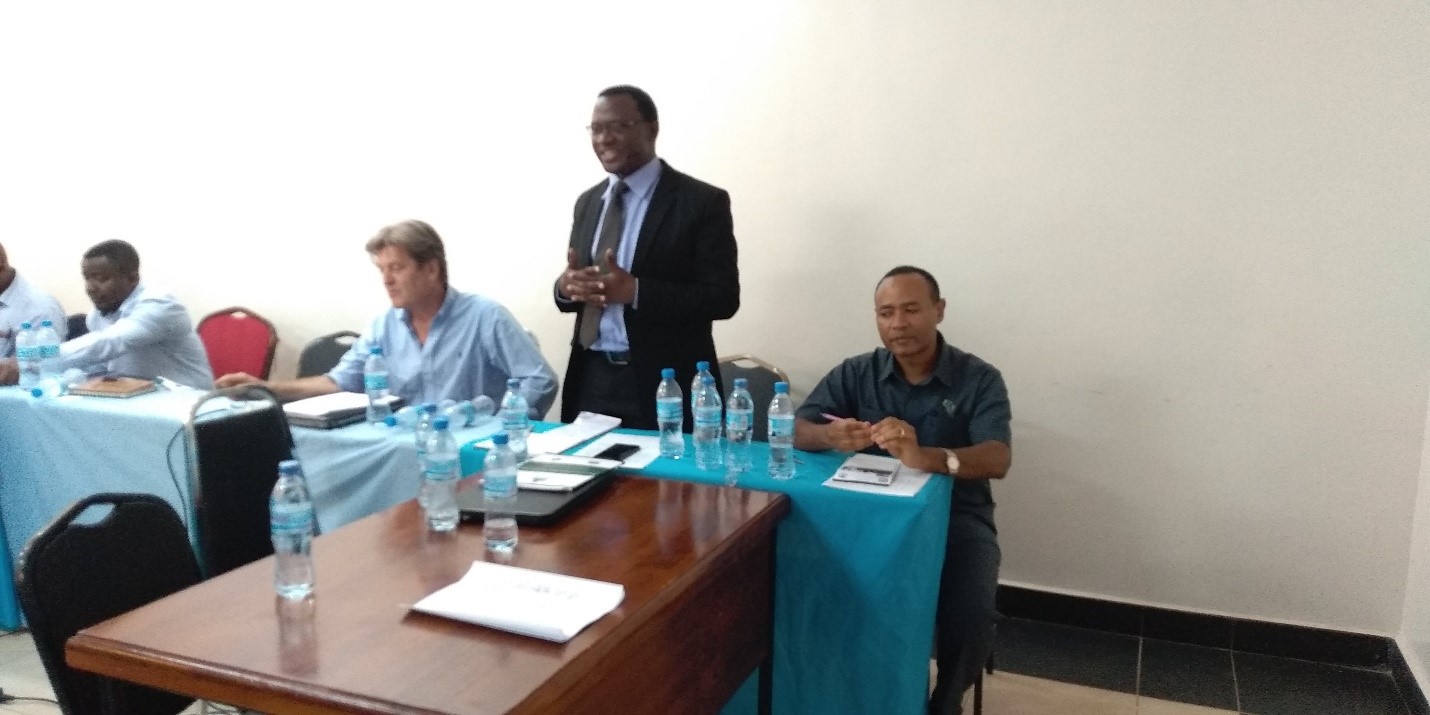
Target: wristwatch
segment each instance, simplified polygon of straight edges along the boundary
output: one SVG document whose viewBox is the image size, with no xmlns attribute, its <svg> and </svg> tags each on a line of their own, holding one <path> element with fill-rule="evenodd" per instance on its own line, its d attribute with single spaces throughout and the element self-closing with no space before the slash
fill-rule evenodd
<svg viewBox="0 0 1430 715">
<path fill-rule="evenodd" d="M 943 449 L 946 456 L 945 465 L 947 473 L 952 476 L 957 475 L 960 465 L 960 460 L 954 451 L 950 449 Z"/>
</svg>

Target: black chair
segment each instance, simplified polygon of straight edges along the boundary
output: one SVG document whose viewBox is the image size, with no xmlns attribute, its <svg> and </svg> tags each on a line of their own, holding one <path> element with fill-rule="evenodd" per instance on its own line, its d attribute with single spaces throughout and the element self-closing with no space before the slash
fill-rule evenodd
<svg viewBox="0 0 1430 715">
<path fill-rule="evenodd" d="M 67 340 L 76 338 L 81 336 L 87 334 L 88 330 L 86 320 L 86 314 L 80 313 L 72 314 L 67 317 Z"/>
<path fill-rule="evenodd" d="M 297 377 L 301 378 L 325 374 L 335 366 L 360 335 L 354 331 L 338 331 L 312 340 L 304 347 L 300 354 Z"/>
<path fill-rule="evenodd" d="M 193 702 L 190 698 L 73 669 L 64 662 L 64 642 L 82 629 L 134 609 L 200 582 L 199 570 L 182 521 L 167 502 L 155 495 L 102 493 L 79 500 L 32 538 L 19 559 L 17 591 L 37 649 L 62 711 L 67 714 L 164 715 L 181 712 Z M 90 508 L 113 508 L 94 523 L 77 523 L 77 519 Z"/>
<path fill-rule="evenodd" d="M 753 399 L 753 439 L 757 441 L 767 441 L 767 411 L 774 394 L 774 384 L 778 381 L 789 382 L 787 375 L 783 370 L 750 354 L 739 354 L 719 358 L 719 362 L 723 392 L 727 400 L 736 378 L 744 377 L 747 381 L 747 387 Z"/>
<path fill-rule="evenodd" d="M 187 429 L 194 459 L 189 473 L 199 556 L 204 573 L 210 578 L 272 554 L 268 507 L 269 496 L 277 477 L 277 463 L 292 456 L 292 440 L 286 416 L 274 393 L 254 384 L 208 392 L 194 405 Z"/>
</svg>

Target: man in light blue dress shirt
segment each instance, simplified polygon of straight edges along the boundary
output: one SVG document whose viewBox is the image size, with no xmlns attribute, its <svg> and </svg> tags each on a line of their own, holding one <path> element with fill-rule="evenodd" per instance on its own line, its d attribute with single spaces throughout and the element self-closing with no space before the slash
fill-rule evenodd
<svg viewBox="0 0 1430 715">
<path fill-rule="evenodd" d="M 341 391 L 363 392 L 363 369 L 372 346 L 380 346 L 388 364 L 389 389 L 410 404 L 444 400 L 467 400 L 484 394 L 499 402 L 509 378 L 519 378 L 532 418 L 541 418 L 553 403 L 559 382 L 534 341 L 505 307 L 488 298 L 455 290 L 448 283 L 444 244 L 434 229 L 426 223 L 413 220 L 385 227 L 365 247 L 379 270 L 393 307 L 377 317 L 332 370 L 325 375 L 264 383 L 244 373 L 222 376 L 217 383 L 222 387 L 253 383 L 262 383 L 286 401 Z"/>
<path fill-rule="evenodd" d="M 141 283 L 138 254 L 132 245 L 120 240 L 108 240 L 91 247 L 84 255 L 81 267 L 87 293 L 96 307 L 86 318 L 88 333 L 62 343 L 57 364 L 59 370 L 79 369 L 90 374 L 114 374 L 147 378 L 164 377 L 187 386 L 206 389 L 213 386 L 213 378 L 206 352 L 194 329 L 190 315 L 172 294 Z"/>
<path fill-rule="evenodd" d="M 24 279 L 9 262 L 4 246 L 0 244 L 0 358 L 9 358 L 15 355 L 14 337 L 22 323 L 29 322 L 37 326 L 44 320 L 51 320 L 62 341 L 66 337 L 67 325 L 65 313 L 57 300 Z"/>
</svg>

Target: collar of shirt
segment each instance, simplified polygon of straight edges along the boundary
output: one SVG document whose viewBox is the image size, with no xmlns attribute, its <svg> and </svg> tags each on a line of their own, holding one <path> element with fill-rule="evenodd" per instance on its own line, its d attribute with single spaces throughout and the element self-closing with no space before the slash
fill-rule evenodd
<svg viewBox="0 0 1430 715">
<path fill-rule="evenodd" d="M 134 306 L 140 299 L 146 288 L 145 284 L 140 282 L 112 313 L 106 314 L 100 312 L 97 308 L 93 311 L 95 315 L 106 321 L 114 321 L 121 317 L 127 315 L 132 311 Z"/>
<path fill-rule="evenodd" d="M 661 170 L 661 159 L 656 157 L 623 179 L 630 192 L 630 196 L 624 205 L 629 206 L 633 201 L 644 198 L 649 195 L 655 186 L 659 178 Z M 603 195 L 603 200 L 608 200 L 610 193 L 616 182 L 623 180 L 615 174 L 610 174 L 606 191 Z"/>
<path fill-rule="evenodd" d="M 947 344 L 941 332 L 937 332 L 936 352 L 938 357 L 928 379 L 924 384 L 930 384 L 936 380 L 946 387 L 953 387 L 956 382 L 956 359 L 955 350 Z M 896 379 L 912 385 L 898 372 L 896 358 L 886 348 L 881 348 L 876 351 L 876 357 L 882 361 L 878 366 L 880 382 Z"/>
<path fill-rule="evenodd" d="M 429 327 L 429 338 L 430 336 L 430 328 L 435 326 L 449 315 L 457 298 L 458 294 L 449 284 L 445 288 L 444 298 L 433 318 L 432 323 Z M 403 323 L 415 334 L 409 309 L 402 308 L 397 310 Z"/>
</svg>

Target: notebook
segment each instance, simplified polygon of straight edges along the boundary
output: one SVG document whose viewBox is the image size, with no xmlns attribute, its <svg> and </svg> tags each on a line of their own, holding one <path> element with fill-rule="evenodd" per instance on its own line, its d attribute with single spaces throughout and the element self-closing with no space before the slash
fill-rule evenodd
<svg viewBox="0 0 1430 715">
<path fill-rule="evenodd" d="M 623 463 L 619 460 L 582 456 L 554 454 L 539 454 L 531 457 L 519 467 L 517 475 L 519 488 L 532 490 L 569 492 L 598 476 L 615 469 Z"/>
<path fill-rule="evenodd" d="M 845 460 L 832 477 L 832 480 L 884 486 L 890 485 L 898 475 L 901 465 L 898 460 L 888 457 L 859 453 L 855 453 Z"/>
<path fill-rule="evenodd" d="M 148 393 L 157 390 L 156 383 L 152 380 L 132 377 L 116 376 L 105 376 L 93 378 L 75 385 L 68 390 L 69 394 L 77 395 L 119 398 L 126 398 Z"/>
</svg>

